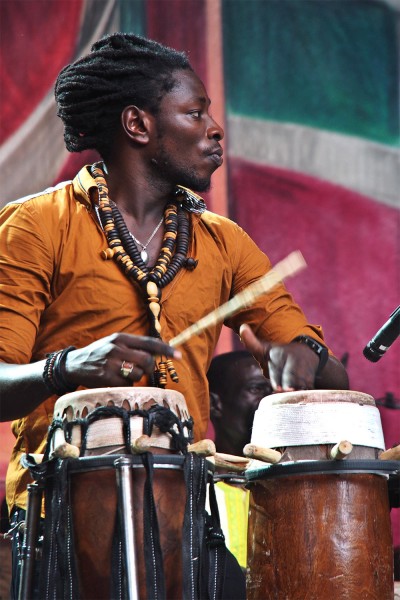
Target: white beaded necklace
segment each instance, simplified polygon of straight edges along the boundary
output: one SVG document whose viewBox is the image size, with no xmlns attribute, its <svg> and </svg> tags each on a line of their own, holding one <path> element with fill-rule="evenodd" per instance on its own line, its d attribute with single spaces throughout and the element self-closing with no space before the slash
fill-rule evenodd
<svg viewBox="0 0 400 600">
<path fill-rule="evenodd" d="M 130 234 L 135 243 L 141 247 L 142 249 L 140 252 L 140 254 L 142 261 L 146 264 L 148 260 L 148 254 L 146 250 L 146 249 L 156 234 L 164 220 L 164 214 L 161 218 L 161 219 L 145 244 L 141 243 L 130 231 Z"/>
</svg>

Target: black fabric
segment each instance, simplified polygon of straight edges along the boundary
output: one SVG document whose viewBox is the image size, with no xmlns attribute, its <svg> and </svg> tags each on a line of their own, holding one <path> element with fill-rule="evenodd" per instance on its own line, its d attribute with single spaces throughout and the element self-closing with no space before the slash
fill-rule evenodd
<svg viewBox="0 0 400 600">
<path fill-rule="evenodd" d="M 221 594 L 218 600 L 246 600 L 246 580 L 245 573 L 232 553 L 227 549 L 226 553 L 224 574 L 223 575 L 223 584 Z"/>
<path fill-rule="evenodd" d="M 213 548 L 206 536 L 203 541 L 202 580 L 202 594 L 198 600 L 246 600 L 246 579 L 244 571 L 233 554 L 226 548 L 225 544 L 219 548 L 219 552 L 215 553 L 215 547 Z M 213 528 L 211 515 L 206 514 L 205 526 L 209 532 L 209 536 L 214 537 L 209 530 Z M 221 553 L 223 553 L 223 565 L 219 562 L 218 567 L 217 582 L 215 579 L 215 563 Z"/>
</svg>

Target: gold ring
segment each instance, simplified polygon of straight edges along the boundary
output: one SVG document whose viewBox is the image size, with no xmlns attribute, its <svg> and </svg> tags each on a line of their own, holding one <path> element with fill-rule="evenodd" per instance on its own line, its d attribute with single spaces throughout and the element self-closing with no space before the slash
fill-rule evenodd
<svg viewBox="0 0 400 600">
<path fill-rule="evenodd" d="M 121 375 L 126 378 L 131 374 L 135 366 L 133 363 L 125 361 L 123 361 L 120 369 Z"/>
</svg>

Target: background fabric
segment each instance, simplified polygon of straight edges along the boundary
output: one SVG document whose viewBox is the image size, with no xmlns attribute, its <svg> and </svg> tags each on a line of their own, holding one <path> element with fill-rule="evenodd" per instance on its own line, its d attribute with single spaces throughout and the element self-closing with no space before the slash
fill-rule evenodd
<svg viewBox="0 0 400 600">
<path fill-rule="evenodd" d="M 396 0 L 119 0 L 1 0 L 0 5 L 0 112 L 0 162 L 1 204 L 72 177 L 82 164 L 93 160 L 95 154 L 69 155 L 64 147 L 61 122 L 56 116 L 53 94 L 54 79 L 61 67 L 89 50 L 91 43 L 106 32 L 127 31 L 144 34 L 189 53 L 190 60 L 209 90 L 213 115 L 225 125 L 225 164 L 215 175 L 213 188 L 206 197 L 210 208 L 236 219 L 275 263 L 297 248 L 302 251 L 309 268 L 286 283 L 312 323 L 323 325 L 327 342 L 338 357 L 347 364 L 352 389 L 370 394 L 378 400 L 391 399 L 390 427 L 385 427 L 386 447 L 400 442 L 400 341 L 395 342 L 378 364 L 369 363 L 361 351 L 400 302 L 400 211 L 399 28 L 400 3 Z M 0 430 L 4 442 L 0 457 L 0 479 L 4 479 L 10 437 L 7 423 Z M 240 343 L 225 331 L 217 351 L 226 351 Z M 400 545 L 398 525 L 395 534 Z"/>
</svg>

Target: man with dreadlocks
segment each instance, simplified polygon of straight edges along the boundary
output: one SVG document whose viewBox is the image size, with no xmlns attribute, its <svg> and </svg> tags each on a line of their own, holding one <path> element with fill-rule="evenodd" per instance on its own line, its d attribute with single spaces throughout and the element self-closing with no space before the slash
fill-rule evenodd
<svg viewBox="0 0 400 600">
<path fill-rule="evenodd" d="M 222 325 L 215 325 L 175 352 L 167 343 L 170 339 L 271 269 L 270 262 L 236 223 L 207 211 L 201 198 L 191 191 L 207 191 L 212 173 L 222 164 L 222 130 L 209 113 L 210 101 L 204 86 L 192 69 L 185 54 L 138 36 L 115 33 L 95 43 L 90 53 L 61 70 L 54 89 L 59 113 L 65 128 L 65 143 L 69 152 L 97 149 L 103 161 L 83 168 L 74 180 L 6 205 L 0 215 L 0 378 L 3 420 L 12 420 L 16 441 L 7 476 L 7 497 L 12 516 L 25 508 L 26 486 L 31 477 L 19 462 L 23 453 L 42 453 L 56 398 L 75 389 L 141 385 L 165 386 L 182 392 L 194 421 L 195 440 L 203 438 L 210 414 L 206 375 Z M 346 389 L 349 381 L 341 364 L 326 348 L 320 326 L 310 325 L 283 285 L 278 285 L 269 295 L 225 322 L 237 333 L 265 370 L 275 391 L 314 387 Z"/>
</svg>

